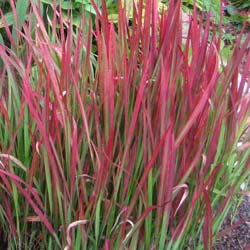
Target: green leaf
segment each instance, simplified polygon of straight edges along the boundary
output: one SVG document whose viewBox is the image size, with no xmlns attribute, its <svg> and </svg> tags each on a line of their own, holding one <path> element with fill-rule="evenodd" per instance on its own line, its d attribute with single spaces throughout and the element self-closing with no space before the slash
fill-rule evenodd
<svg viewBox="0 0 250 250">
<path fill-rule="evenodd" d="M 236 8 L 234 6 L 230 5 L 229 4 L 226 8 L 227 11 L 230 16 L 234 15 L 236 12 Z"/>
<path fill-rule="evenodd" d="M 99 197 L 97 203 L 96 209 L 95 220 L 95 238 L 96 246 L 98 246 L 99 235 L 100 231 L 100 219 L 101 203 L 101 197 Z"/>
<path fill-rule="evenodd" d="M 22 27 L 23 23 L 25 19 L 26 15 L 29 5 L 29 0 L 18 0 L 16 4 L 16 9 L 18 17 L 19 26 Z"/>
<path fill-rule="evenodd" d="M 2 35 L 0 33 L 0 44 L 4 44 L 4 41 Z"/>
<path fill-rule="evenodd" d="M 91 4 L 84 4 L 84 9 L 85 11 L 90 13 L 94 15 L 96 15 L 96 11 L 95 10 Z"/>
<path fill-rule="evenodd" d="M 64 1 L 61 6 L 62 9 L 65 10 L 72 9 L 73 8 L 71 3 L 67 1 Z"/>
<path fill-rule="evenodd" d="M 19 29 L 22 29 L 22 26 L 25 19 L 29 4 L 29 0 L 18 0 L 16 4 L 16 10 L 18 21 Z M 16 44 L 18 43 L 17 28 L 17 23 L 16 25 L 14 21 L 15 28 L 12 31 L 12 35 Z"/>
<path fill-rule="evenodd" d="M 223 36 L 223 40 L 227 40 L 232 41 L 236 38 L 235 37 L 234 35 L 229 33 L 225 33 Z"/>
<path fill-rule="evenodd" d="M 50 0 L 41 0 L 42 3 L 48 4 L 52 4 L 54 2 Z M 58 1 L 57 2 L 58 4 Z"/>
<path fill-rule="evenodd" d="M 14 16 L 12 10 L 11 12 L 9 12 L 4 15 L 8 25 L 10 26 L 14 24 L 15 20 L 14 21 Z M 0 24 L 0 28 L 3 28 L 4 26 L 2 20 L 1 20 Z"/>
<path fill-rule="evenodd" d="M 242 4 L 243 5 L 238 8 L 241 9 L 241 10 L 247 8 L 249 8 L 250 6 L 250 2 L 247 2 L 246 0 L 246 2 Z"/>
<path fill-rule="evenodd" d="M 88 0 L 75 0 L 75 3 L 87 4 L 91 4 L 92 3 Z"/>
</svg>

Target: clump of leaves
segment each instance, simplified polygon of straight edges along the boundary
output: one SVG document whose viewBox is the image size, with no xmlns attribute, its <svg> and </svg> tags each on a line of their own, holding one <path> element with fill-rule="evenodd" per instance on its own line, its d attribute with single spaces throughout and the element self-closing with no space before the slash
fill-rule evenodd
<svg viewBox="0 0 250 250">
<path fill-rule="evenodd" d="M 90 0 L 70 0 L 72 1 L 66 0 L 55 1 L 53 0 L 42 0 L 40 1 L 44 4 L 44 8 L 48 11 L 50 18 L 53 14 L 54 9 L 53 5 L 56 5 L 57 8 L 61 8 L 63 14 L 65 19 L 68 19 L 70 13 L 73 16 L 72 21 L 73 25 L 78 27 L 79 26 L 81 21 L 81 17 L 83 13 L 89 18 L 91 16 L 95 16 L 96 12 L 92 5 Z M 96 0 L 94 1 L 97 5 L 99 10 L 101 7 L 101 0 Z"/>
<path fill-rule="evenodd" d="M 119 20 L 116 29 L 109 19 L 105 1 L 102 1 L 102 13 L 95 3 L 91 1 L 96 12 L 95 27 L 90 24 L 91 20 L 83 17 L 78 29 L 74 31 L 72 20 L 65 20 L 61 11 L 55 11 L 47 29 L 36 4 L 30 0 L 31 15 L 18 31 L 18 37 L 26 42 L 21 55 L 0 44 L 0 56 L 4 63 L 1 69 L 0 102 L 0 204 L 5 204 L 5 210 L 0 207 L 0 226 L 10 235 L 9 248 L 21 249 L 22 245 L 30 249 L 160 249 L 183 249 L 187 247 L 194 249 L 212 249 L 212 243 L 242 183 L 249 175 L 249 159 L 248 136 L 243 140 L 241 148 L 236 147 L 249 121 L 249 81 L 247 77 L 250 61 L 250 54 L 246 50 L 250 40 L 250 36 L 241 44 L 239 39 L 235 46 L 232 56 L 225 65 L 220 65 L 220 48 L 221 36 L 216 35 L 215 28 L 210 38 L 211 22 L 207 17 L 205 29 L 198 19 L 195 7 L 190 24 L 188 36 L 183 46 L 182 41 L 181 1 L 170 1 L 167 13 L 158 13 L 158 1 L 147 0 L 143 13 L 143 0 L 133 7 L 132 27 L 128 28 L 128 18 L 121 2 L 118 3 Z M 21 41 L 16 42 L 8 31 L 8 36 L 13 47 L 17 47 Z M 97 58 L 91 54 L 93 41 L 97 44 Z M 245 60 L 240 81 L 238 75 L 242 60 Z M 84 32 L 85 25 L 89 25 L 88 33 Z M 33 12 L 36 19 L 30 18 Z"/>
<path fill-rule="evenodd" d="M 226 22 L 231 22 L 235 24 L 236 25 L 240 25 L 242 26 L 245 21 L 249 21 L 249 18 L 248 13 L 239 10 L 241 10 L 241 9 L 232 4 L 229 4 L 225 6 L 225 10 L 228 16 L 226 20 L 228 21 Z"/>
<path fill-rule="evenodd" d="M 250 3 L 248 1 L 240 0 L 230 0 L 231 4 L 238 8 L 240 10 L 249 10 L 250 8 Z"/>
</svg>

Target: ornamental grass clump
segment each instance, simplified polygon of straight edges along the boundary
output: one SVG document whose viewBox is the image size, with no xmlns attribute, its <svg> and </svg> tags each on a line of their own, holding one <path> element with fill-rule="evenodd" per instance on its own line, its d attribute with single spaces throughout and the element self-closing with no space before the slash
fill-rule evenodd
<svg viewBox="0 0 250 250">
<path fill-rule="evenodd" d="M 225 66 L 220 57 L 221 35 L 206 16 L 197 17 L 196 8 L 190 20 L 188 36 L 184 43 L 182 37 L 181 1 L 170 1 L 167 12 L 158 12 L 157 0 L 139 1 L 137 6 L 133 5 L 133 18 L 129 21 L 121 2 L 118 1 L 119 22 L 115 25 L 109 17 L 103 0 L 101 13 L 92 0 L 97 19 L 82 18 L 81 25 L 76 29 L 71 22 L 63 18 L 62 11 L 54 6 L 54 17 L 45 22 L 35 1 L 30 0 L 27 15 L 22 27 L 16 24 L 15 34 L 18 39 L 13 39 L 13 32 L 3 20 L 10 46 L 0 45 L 1 70 L 0 101 L 0 229 L 5 232 L 10 249 L 102 249 L 106 250 L 121 249 L 211 249 L 217 233 L 229 210 L 239 198 L 238 193 L 241 184 L 249 178 L 249 135 L 242 137 L 249 123 L 249 74 L 250 56 L 248 49 L 250 35 L 241 44 L 241 36 Z M 238 77 L 240 68 L 242 73 L 240 82 Z M 236 146 L 241 140 L 241 147 Z"/>
</svg>

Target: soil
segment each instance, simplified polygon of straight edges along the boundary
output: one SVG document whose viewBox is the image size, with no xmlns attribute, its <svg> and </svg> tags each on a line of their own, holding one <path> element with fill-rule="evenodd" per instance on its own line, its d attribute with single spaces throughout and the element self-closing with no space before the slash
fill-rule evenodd
<svg viewBox="0 0 250 250">
<path fill-rule="evenodd" d="M 0 250 L 6 250 L 7 248 L 7 240 L 5 236 L 4 237 L 4 233 L 2 229 L 0 227 Z"/>
<path fill-rule="evenodd" d="M 213 246 L 213 250 L 250 250 L 250 196 L 245 196 L 237 212 L 235 217 L 231 211 L 226 218 L 222 225 L 220 232 L 218 234 Z"/>
</svg>

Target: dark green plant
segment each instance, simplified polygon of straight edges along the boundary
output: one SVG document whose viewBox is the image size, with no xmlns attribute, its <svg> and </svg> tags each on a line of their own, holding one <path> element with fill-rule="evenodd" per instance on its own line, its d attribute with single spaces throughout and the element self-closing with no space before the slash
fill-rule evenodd
<svg viewBox="0 0 250 250">
<path fill-rule="evenodd" d="M 228 4 L 230 5 L 226 5 L 225 10 L 227 14 L 227 21 L 233 23 L 237 25 L 237 24 L 241 24 L 242 27 L 242 25 L 246 20 L 247 22 L 248 16 L 243 14 L 244 13 L 239 11 L 239 7 L 236 6 L 232 4 Z"/>
<path fill-rule="evenodd" d="M 79 27 L 81 20 L 83 11 L 88 19 L 90 15 L 96 15 L 96 11 L 92 5 L 90 0 L 57 0 L 56 3 L 58 9 L 59 5 L 63 12 L 65 18 L 70 18 L 69 14 L 73 16 L 73 25 Z M 53 14 L 53 9 L 52 7 L 54 3 L 54 0 L 42 0 L 40 1 L 44 4 L 45 10 L 46 8 L 49 13 L 51 17 Z M 94 0 L 94 1 L 100 9 L 101 4 L 101 0 Z"/>
<path fill-rule="evenodd" d="M 240 10 L 246 10 L 250 9 L 250 2 L 245 0 L 230 0 L 231 4 L 238 8 Z"/>
</svg>

